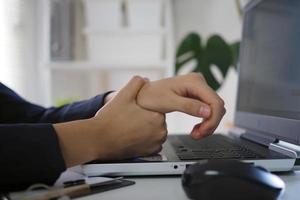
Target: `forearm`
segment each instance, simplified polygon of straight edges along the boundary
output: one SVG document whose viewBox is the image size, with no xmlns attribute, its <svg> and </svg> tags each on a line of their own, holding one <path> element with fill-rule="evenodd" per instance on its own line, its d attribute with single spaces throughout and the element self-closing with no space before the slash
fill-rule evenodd
<svg viewBox="0 0 300 200">
<path fill-rule="evenodd" d="M 59 123 L 53 125 L 55 129 L 58 136 L 61 149 L 65 162 L 67 167 L 69 167 L 88 162 L 97 159 L 106 157 L 107 153 L 106 154 L 107 149 L 103 145 L 99 146 L 99 141 L 95 142 L 94 138 L 104 135 L 108 131 L 105 131 L 104 127 L 99 127 L 99 122 L 95 122 L 94 118 L 89 118 L 91 119 L 73 121 L 64 123 Z M 111 91 L 106 93 L 102 96 L 103 102 L 101 100 L 101 107 L 110 101 L 118 92 Z M 103 137 L 103 141 L 106 136 Z"/>
<path fill-rule="evenodd" d="M 106 131 L 103 125 L 97 121 L 95 121 L 93 117 L 92 119 L 80 120 L 63 123 L 53 124 L 59 139 L 60 148 L 67 167 L 70 167 L 88 162 L 97 159 L 105 158 L 108 153 L 108 148 L 105 143 L 105 139 L 107 135 L 105 136 Z"/>
<path fill-rule="evenodd" d="M 67 167 L 82 164 L 95 159 L 104 160 L 124 159 L 137 156 L 143 156 L 151 154 L 158 151 L 161 147 L 161 142 L 165 140 L 166 135 L 165 116 L 161 114 L 143 109 L 136 104 L 136 97 L 138 92 L 144 84 L 144 79 L 135 77 L 122 89 L 118 93 L 107 105 L 100 109 L 96 116 L 89 119 L 56 124 L 54 126 L 58 136 L 62 154 L 66 163 Z M 143 133 L 139 132 L 143 129 Z"/>
</svg>

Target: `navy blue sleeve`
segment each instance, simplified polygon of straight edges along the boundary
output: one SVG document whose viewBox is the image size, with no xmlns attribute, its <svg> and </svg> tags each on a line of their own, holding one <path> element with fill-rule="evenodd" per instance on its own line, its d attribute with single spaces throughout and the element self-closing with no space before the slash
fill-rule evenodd
<svg viewBox="0 0 300 200">
<path fill-rule="evenodd" d="M 111 92 L 100 95 L 88 100 L 78 102 L 57 108 L 53 107 L 49 108 L 44 108 L 38 105 L 33 104 L 25 100 L 18 95 L 13 91 L 0 83 L 0 123 L 4 123 L 8 124 L 15 123 L 56 123 L 89 118 L 95 115 L 95 114 L 103 105 L 105 96 Z"/>
<path fill-rule="evenodd" d="M 48 124 L 16 124 L 14 125 L 0 125 L 0 157 L 1 155 L 0 164 L 0 191 L 9 191 L 26 189 L 29 186 L 35 183 L 42 183 L 52 185 L 62 172 L 65 171 L 65 164 L 61 153 L 57 136 L 52 125 Z"/>
<path fill-rule="evenodd" d="M 109 92 L 105 94 L 97 96 L 89 100 L 78 102 L 58 108 L 44 108 L 38 105 L 33 104 L 25 100 L 10 89 L 0 83 L 0 171 L 0 191 L 16 190 L 23 189 L 35 183 L 53 184 L 66 167 L 60 150 L 58 138 L 54 129 L 52 123 L 64 122 L 73 120 L 89 118 L 95 115 L 99 108 L 103 106 L 105 97 Z"/>
</svg>

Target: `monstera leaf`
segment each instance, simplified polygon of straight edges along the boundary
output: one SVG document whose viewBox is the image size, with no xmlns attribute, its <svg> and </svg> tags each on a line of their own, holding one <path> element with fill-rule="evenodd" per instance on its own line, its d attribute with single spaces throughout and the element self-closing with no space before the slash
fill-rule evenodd
<svg viewBox="0 0 300 200">
<path fill-rule="evenodd" d="M 230 46 L 232 53 L 232 58 L 233 58 L 232 62 L 232 66 L 236 67 L 234 68 L 237 69 L 238 64 L 239 56 L 240 42 L 236 42 L 230 45 Z"/>
<path fill-rule="evenodd" d="M 176 55 L 176 62 L 175 71 L 177 74 L 179 70 L 188 63 L 194 59 L 196 64 L 193 68 L 192 72 L 201 72 L 205 78 L 208 84 L 215 90 L 219 89 L 223 81 L 219 82 L 212 71 L 212 66 L 216 66 L 222 74 L 224 80 L 227 74 L 229 67 L 237 65 L 238 57 L 239 56 L 235 54 L 238 52 L 239 42 L 232 45 L 228 45 L 220 36 L 216 35 L 211 36 L 207 41 L 205 45 L 203 45 L 200 36 L 196 33 L 190 33 L 182 42 L 179 46 Z"/>
</svg>

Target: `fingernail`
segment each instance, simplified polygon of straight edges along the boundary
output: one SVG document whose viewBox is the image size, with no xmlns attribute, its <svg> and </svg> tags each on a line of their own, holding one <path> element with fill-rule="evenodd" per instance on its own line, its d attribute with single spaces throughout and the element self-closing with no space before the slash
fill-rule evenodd
<svg viewBox="0 0 300 200">
<path fill-rule="evenodd" d="M 203 118 L 208 118 L 210 115 L 210 108 L 207 106 L 201 106 L 199 112 L 200 116 L 205 117 Z"/>
</svg>

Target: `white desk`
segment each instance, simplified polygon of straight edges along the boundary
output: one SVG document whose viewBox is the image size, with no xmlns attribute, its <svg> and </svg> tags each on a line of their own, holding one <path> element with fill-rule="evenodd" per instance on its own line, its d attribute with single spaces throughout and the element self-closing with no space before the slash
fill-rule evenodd
<svg viewBox="0 0 300 200">
<path fill-rule="evenodd" d="M 132 178 L 128 180 L 134 180 L 137 184 L 130 186 L 121 188 L 80 198 L 80 200 L 94 200 L 98 199 L 105 200 L 114 200 L 118 199 L 127 200 L 137 199 L 150 200 L 161 200 L 159 199 L 168 200 L 188 200 L 181 186 L 181 180 L 179 176 L 176 177 L 158 177 L 136 178 Z M 284 195 L 283 200 L 300 200 L 300 171 L 296 171 L 298 172 L 293 172 L 282 174 L 280 176 L 286 184 L 286 190 Z M 66 171 L 60 178 L 57 183 L 58 184 L 66 180 L 71 180 L 77 179 L 83 177 L 80 174 L 72 171 Z"/>
</svg>

